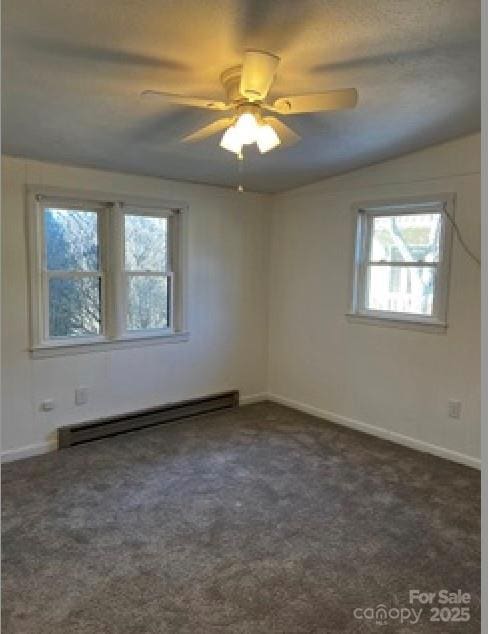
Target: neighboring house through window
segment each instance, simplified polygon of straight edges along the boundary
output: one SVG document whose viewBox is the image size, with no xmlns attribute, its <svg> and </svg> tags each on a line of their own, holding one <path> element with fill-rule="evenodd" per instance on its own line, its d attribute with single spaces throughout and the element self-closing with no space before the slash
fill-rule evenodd
<svg viewBox="0 0 488 634">
<path fill-rule="evenodd" d="M 419 323 L 444 327 L 447 322 L 447 304 L 449 265 L 451 238 L 451 225 L 445 212 L 453 217 L 453 195 L 431 199 L 361 205 L 357 209 L 356 236 L 352 305 L 351 316 L 380 320 Z"/>
</svg>

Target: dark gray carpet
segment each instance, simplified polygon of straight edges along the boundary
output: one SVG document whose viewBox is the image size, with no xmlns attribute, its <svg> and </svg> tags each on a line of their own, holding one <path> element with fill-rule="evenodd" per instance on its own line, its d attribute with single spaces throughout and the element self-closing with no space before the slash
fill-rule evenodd
<svg viewBox="0 0 488 634">
<path fill-rule="evenodd" d="M 214 414 L 97 442 L 7 465 L 3 469 L 3 630 L 4 634 L 237 633 L 439 632 L 479 632 L 480 512 L 479 472 L 357 433 L 274 404 L 263 403 L 223 413 Z M 426 611 L 417 625 L 402 625 L 392 618 L 385 627 L 353 618 L 355 607 L 408 607 L 408 591 L 415 588 L 431 592 L 460 589 L 473 595 L 469 623 L 430 623 Z"/>
</svg>

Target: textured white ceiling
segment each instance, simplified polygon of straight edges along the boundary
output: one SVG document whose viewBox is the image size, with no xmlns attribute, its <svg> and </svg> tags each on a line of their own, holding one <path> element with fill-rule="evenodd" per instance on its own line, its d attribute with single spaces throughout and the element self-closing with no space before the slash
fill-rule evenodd
<svg viewBox="0 0 488 634">
<path fill-rule="evenodd" d="M 352 87 L 359 89 L 359 107 L 350 111 L 287 117 L 287 122 L 304 138 L 298 145 L 261 156 L 253 151 L 245 162 L 243 180 L 247 189 L 270 192 L 283 190 L 478 130 L 480 126 L 480 1 L 474 0 L 3 0 L 3 151 L 10 154 L 81 165 L 230 186 L 238 182 L 236 158 L 218 147 L 218 136 L 192 147 L 179 144 L 177 139 L 216 118 L 219 114 L 140 100 L 140 90 L 151 89 L 222 98 L 219 75 L 225 68 L 240 63 L 244 48 L 260 48 L 280 55 L 282 59 L 271 96 Z"/>
</svg>

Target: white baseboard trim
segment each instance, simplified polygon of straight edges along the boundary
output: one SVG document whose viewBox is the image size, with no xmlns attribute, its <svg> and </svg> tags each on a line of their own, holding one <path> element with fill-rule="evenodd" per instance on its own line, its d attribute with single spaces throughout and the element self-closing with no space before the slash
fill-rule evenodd
<svg viewBox="0 0 488 634">
<path fill-rule="evenodd" d="M 436 456 L 474 468 L 481 469 L 481 460 L 477 458 L 449 449 L 423 441 L 361 421 L 349 418 L 330 411 L 320 409 L 288 398 L 280 395 L 269 393 L 266 398 L 273 402 L 284 405 L 311 415 L 387 440 L 423 452 L 432 454 Z"/>
<path fill-rule="evenodd" d="M 3 450 L 1 453 L 1 462 L 6 463 L 50 452 L 57 449 L 57 444 L 53 441 L 49 442 L 46 442 L 35 444 L 13 449 Z"/>
<path fill-rule="evenodd" d="M 248 405 L 256 403 L 265 401 L 269 399 L 269 395 L 264 392 L 262 393 L 258 393 L 246 396 L 240 397 L 239 402 L 240 405 Z"/>
<path fill-rule="evenodd" d="M 330 411 L 320 409 L 280 395 L 269 393 L 258 393 L 240 397 L 240 405 L 248 405 L 268 400 L 341 425 L 420 451 L 428 453 L 468 466 L 478 469 L 482 468 L 480 459 L 432 444 L 357 420 L 346 417 Z M 54 451 L 57 447 L 55 440 L 2 451 L 1 456 L 1 462 L 5 463 Z"/>
<path fill-rule="evenodd" d="M 13 449 L 4 450 L 0 452 L 1 459 L 1 463 L 6 463 L 50 452 L 57 449 L 57 445 L 55 441 L 49 442 L 39 443 Z M 268 399 L 268 394 L 263 392 L 241 397 L 239 403 L 241 405 L 248 405 L 264 401 Z"/>
</svg>

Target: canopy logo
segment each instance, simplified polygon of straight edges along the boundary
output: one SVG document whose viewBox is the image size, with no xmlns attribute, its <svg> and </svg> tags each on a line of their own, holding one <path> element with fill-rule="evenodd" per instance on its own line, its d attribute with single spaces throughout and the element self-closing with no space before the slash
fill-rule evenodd
<svg viewBox="0 0 488 634">
<path fill-rule="evenodd" d="M 409 592 L 409 606 L 388 607 L 384 604 L 379 604 L 374 607 L 358 607 L 353 610 L 353 615 L 356 620 L 372 622 L 380 626 L 395 622 L 401 624 L 416 625 L 423 615 L 431 622 L 451 622 L 464 623 L 470 620 L 470 609 L 471 597 L 470 593 L 459 590 L 452 592 L 445 589 L 435 592 L 425 592 L 412 588 Z"/>
<path fill-rule="evenodd" d="M 423 608 L 403 607 L 388 607 L 384 604 L 379 604 L 375 607 L 355 608 L 353 612 L 354 617 L 358 620 L 371 621 L 378 625 L 385 625 L 390 622 L 398 622 L 401 624 L 407 624 L 414 625 L 418 623 L 423 612 Z"/>
</svg>

